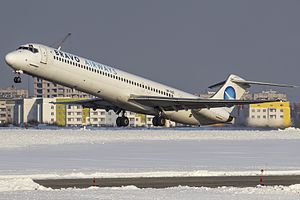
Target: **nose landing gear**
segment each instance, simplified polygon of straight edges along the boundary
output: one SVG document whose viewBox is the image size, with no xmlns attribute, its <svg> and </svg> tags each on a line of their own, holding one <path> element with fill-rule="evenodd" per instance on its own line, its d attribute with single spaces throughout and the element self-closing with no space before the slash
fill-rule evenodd
<svg viewBox="0 0 300 200">
<path fill-rule="evenodd" d="M 23 75 L 23 71 L 21 70 L 18 70 L 14 72 L 16 73 L 14 74 L 18 75 L 14 77 L 14 83 L 21 83 L 22 81 L 22 80 L 20 76 L 22 73 Z"/>
<path fill-rule="evenodd" d="M 22 82 L 21 77 L 17 76 L 18 77 L 14 77 L 14 83 L 21 83 Z"/>
</svg>

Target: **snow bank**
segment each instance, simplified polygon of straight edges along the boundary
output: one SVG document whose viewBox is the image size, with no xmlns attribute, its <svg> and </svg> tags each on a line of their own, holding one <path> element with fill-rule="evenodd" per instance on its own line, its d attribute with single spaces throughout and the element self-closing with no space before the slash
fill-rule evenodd
<svg viewBox="0 0 300 200">
<path fill-rule="evenodd" d="M 25 147 L 37 145 L 48 145 L 71 144 L 78 144 L 87 143 L 92 144 L 97 143 L 120 142 L 124 142 L 158 140 L 168 140 L 166 141 L 175 140 L 256 140 L 279 139 L 300 140 L 300 129 L 288 129 L 277 131 L 276 130 L 270 131 L 259 131 L 255 130 L 251 131 L 247 130 L 219 130 L 187 129 L 117 129 L 100 129 L 87 131 L 78 129 L 74 130 L 67 129 L 49 130 L 25 129 L 0 129 L 0 148 L 10 148 Z"/>
<path fill-rule="evenodd" d="M 107 191 L 113 192 L 124 191 L 128 192 L 133 191 L 154 191 L 152 192 L 158 191 L 162 191 L 169 192 L 167 191 L 179 192 L 177 191 L 184 192 L 200 192 L 232 194 L 236 195 L 247 194 L 276 194 L 280 195 L 285 194 L 295 194 L 300 195 L 300 184 L 293 185 L 289 186 L 268 186 L 248 187 L 244 188 L 228 187 L 208 188 L 210 187 L 197 187 L 181 186 L 162 189 L 150 189 L 152 188 L 144 189 L 140 189 L 133 185 L 128 186 L 116 187 L 107 187 L 105 188 L 91 187 L 84 189 L 71 188 L 61 189 L 55 189 L 46 188 L 36 183 L 30 178 L 26 178 L 10 178 L 0 179 L 0 194 L 7 192 L 30 191 L 48 191 L 52 192 L 59 191 L 67 191 L 71 192 L 82 191 Z"/>
<path fill-rule="evenodd" d="M 0 178 L 0 192 L 11 191 L 17 191 L 22 190 L 20 191 L 29 190 L 48 190 L 48 189 L 34 182 L 33 181 L 31 178 L 27 177 L 28 178 Z"/>
<path fill-rule="evenodd" d="M 92 173 L 84 172 L 86 173 L 81 172 L 75 173 L 77 172 L 67 173 L 68 172 L 41 174 L 24 174 L 0 175 L 0 181 L 12 180 L 43 179 L 66 179 L 95 178 L 124 178 L 147 177 L 188 177 L 211 176 L 256 176 L 261 174 L 260 171 L 220 171 L 198 170 L 193 171 L 159 171 L 137 172 L 90 172 Z M 264 171 L 264 175 L 274 176 L 279 175 L 300 175 L 300 170 L 277 171 L 275 170 L 268 170 Z"/>
</svg>

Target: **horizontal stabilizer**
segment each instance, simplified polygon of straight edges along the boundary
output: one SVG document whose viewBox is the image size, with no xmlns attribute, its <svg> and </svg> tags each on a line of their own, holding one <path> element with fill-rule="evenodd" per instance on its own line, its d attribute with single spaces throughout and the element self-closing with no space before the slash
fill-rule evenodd
<svg viewBox="0 0 300 200">
<path fill-rule="evenodd" d="M 294 88 L 299 86 L 284 84 L 269 83 L 263 82 L 254 81 L 250 81 L 239 79 L 235 79 L 231 80 L 231 81 L 238 84 L 244 84 L 251 85 L 249 84 L 258 85 L 274 86 L 279 87 L 289 87 Z"/>
</svg>

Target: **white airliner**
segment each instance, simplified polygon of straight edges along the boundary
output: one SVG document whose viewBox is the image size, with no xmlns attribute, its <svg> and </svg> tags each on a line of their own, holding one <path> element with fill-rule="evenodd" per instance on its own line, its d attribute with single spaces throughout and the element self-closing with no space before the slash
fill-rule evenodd
<svg viewBox="0 0 300 200">
<path fill-rule="evenodd" d="M 208 125 L 218 123 L 230 123 L 233 119 L 231 113 L 235 105 L 239 105 L 266 102 L 257 100 L 240 100 L 245 91 L 252 84 L 285 87 L 295 87 L 295 86 L 283 84 L 276 84 L 252 81 L 247 81 L 237 76 L 232 74 L 224 81 L 216 84 L 210 87 L 220 87 L 218 91 L 209 99 L 202 99 L 195 95 L 143 78 L 106 65 L 95 62 L 88 59 L 64 52 L 59 49 L 52 48 L 41 44 L 30 43 L 21 46 L 16 50 L 7 54 L 5 60 L 8 65 L 13 68 L 16 74 L 14 81 L 17 83 L 21 82 L 21 74 L 23 73 L 38 77 L 72 88 L 94 95 L 99 98 L 69 102 L 63 104 L 79 104 L 83 106 L 95 109 L 100 108 L 107 111 L 113 109 L 119 116 L 116 122 L 118 126 L 126 126 L 130 123 L 124 111 L 130 111 L 143 114 L 154 115 L 153 122 L 153 126 L 163 126 L 166 118 L 176 122 L 189 125 Z"/>
</svg>

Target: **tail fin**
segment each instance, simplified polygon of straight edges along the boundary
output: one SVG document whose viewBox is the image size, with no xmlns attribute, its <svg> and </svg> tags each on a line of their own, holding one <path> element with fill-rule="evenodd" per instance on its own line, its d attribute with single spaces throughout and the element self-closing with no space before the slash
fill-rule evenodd
<svg viewBox="0 0 300 200">
<path fill-rule="evenodd" d="M 221 87 L 211 98 L 211 99 L 215 99 L 236 100 L 241 99 L 246 90 L 246 89 L 250 87 L 250 85 L 263 85 L 281 87 L 296 87 L 298 86 L 283 84 L 269 83 L 263 82 L 251 81 L 247 81 L 237 75 L 231 74 L 226 80 L 208 87 L 211 88 L 222 86 Z M 234 107 L 230 108 L 223 108 L 227 110 L 226 111 L 230 112 L 232 111 Z"/>
<path fill-rule="evenodd" d="M 231 74 L 225 81 L 215 84 L 209 87 L 210 88 L 221 86 L 221 88 L 210 98 L 213 99 L 226 99 L 230 100 L 230 99 L 234 100 L 241 99 L 242 95 L 245 93 L 246 89 L 250 87 L 248 84 L 241 84 L 237 82 L 234 82 L 234 80 L 245 81 L 245 80 L 238 76 L 233 74 Z"/>
</svg>

